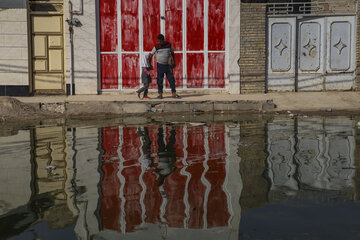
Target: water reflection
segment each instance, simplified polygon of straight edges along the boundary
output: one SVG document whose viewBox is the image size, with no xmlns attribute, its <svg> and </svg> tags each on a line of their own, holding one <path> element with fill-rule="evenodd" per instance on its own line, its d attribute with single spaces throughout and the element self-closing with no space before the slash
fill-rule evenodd
<svg viewBox="0 0 360 240">
<path fill-rule="evenodd" d="M 278 119 L 271 123 L 267 124 L 268 145 L 267 150 L 269 154 L 266 161 L 268 170 L 266 175 L 270 181 L 271 186 L 270 191 L 280 191 L 289 195 L 296 194 L 299 189 L 338 190 L 354 189 L 355 163 L 354 155 L 355 143 L 354 120 L 343 118 L 314 118 L 309 119 L 307 118 L 299 118 L 295 121 L 287 119 Z"/>
<path fill-rule="evenodd" d="M 215 227 L 226 227 L 230 226 L 232 211 L 230 204 L 230 193 L 225 183 L 227 179 L 225 135 L 226 135 L 225 125 L 192 126 L 188 125 L 168 125 L 166 126 L 147 126 L 142 128 L 132 127 L 106 127 L 101 129 L 101 143 L 103 151 L 101 155 L 101 170 L 104 176 L 100 183 L 102 196 L 101 196 L 100 219 L 102 230 L 113 230 L 124 233 L 132 232 L 149 224 L 155 224 L 160 223 L 162 228 L 209 229 Z"/>
<path fill-rule="evenodd" d="M 38 128 L 27 131 L 20 131 L 17 135 L 5 138 L 1 136 L 1 163 L 4 167 L 0 171 L 0 176 L 4 177 L 1 182 L 1 201 L 5 207 L 1 207 L 0 226 L 1 238 L 6 238 L 19 233 L 22 238 L 29 239 L 38 237 L 43 234 L 34 230 L 37 228 L 47 231 L 49 229 L 65 229 L 76 223 L 76 216 L 73 209 L 74 205 L 69 203 L 72 194 L 69 190 L 69 174 L 67 166 L 66 153 L 65 131 L 64 127 L 48 127 L 46 128 Z M 55 165 L 57 169 L 47 170 L 46 166 Z M 31 232 L 23 232 L 26 228 L 31 229 Z M 41 224 L 46 221 L 46 225 Z"/>
<path fill-rule="evenodd" d="M 323 204 L 341 198 L 350 201 L 359 201 L 359 157 L 356 148 L 356 130 L 352 119 L 344 117 L 319 117 L 290 119 L 285 117 L 278 117 L 270 121 L 256 119 L 234 123 L 223 123 L 201 124 L 194 123 L 134 126 L 83 127 L 69 128 L 62 126 L 40 127 L 28 130 L 22 130 L 13 136 L 0 137 L 0 231 L 5 239 L 71 239 L 111 239 L 115 238 L 134 239 L 140 238 L 153 239 L 163 238 L 176 239 L 192 238 L 225 239 L 264 239 L 251 229 L 258 228 L 263 219 L 258 218 L 252 226 L 248 216 L 256 217 L 251 210 L 292 199 L 300 199 Z M 48 166 L 57 166 L 50 170 Z"/>
</svg>

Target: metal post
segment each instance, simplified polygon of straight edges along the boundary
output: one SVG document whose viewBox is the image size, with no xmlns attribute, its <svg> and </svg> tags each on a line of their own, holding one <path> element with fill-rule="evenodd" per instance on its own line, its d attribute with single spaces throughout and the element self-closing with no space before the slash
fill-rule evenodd
<svg viewBox="0 0 360 240">
<path fill-rule="evenodd" d="M 69 18 L 70 16 L 69 24 L 70 42 L 70 95 L 73 95 L 73 88 L 74 76 L 73 72 L 74 64 L 74 54 L 73 37 L 73 24 L 72 26 L 73 18 L 73 14 L 72 10 L 73 6 L 72 7 L 72 2 L 69 0 Z"/>
</svg>

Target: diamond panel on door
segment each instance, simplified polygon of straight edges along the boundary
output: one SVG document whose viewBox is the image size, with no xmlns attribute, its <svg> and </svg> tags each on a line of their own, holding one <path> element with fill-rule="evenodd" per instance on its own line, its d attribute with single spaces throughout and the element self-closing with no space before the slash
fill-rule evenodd
<svg viewBox="0 0 360 240">
<path fill-rule="evenodd" d="M 321 17 L 285 18 L 269 18 L 269 28 L 267 78 L 268 91 L 292 91 L 294 86 L 299 91 L 347 90 L 351 90 L 354 86 L 355 81 L 356 63 L 356 16 L 336 16 L 332 17 L 322 16 Z M 295 42 L 295 32 L 297 32 L 297 39 Z M 295 63 L 295 50 L 297 54 Z M 297 25 L 293 24 L 297 21 Z"/>
<path fill-rule="evenodd" d="M 355 76 L 356 64 L 355 65 L 356 46 L 356 20 L 355 16 L 340 16 L 336 17 L 326 17 L 327 23 L 327 64 L 326 68 L 327 74 L 325 80 L 325 90 L 351 90 L 354 86 L 356 74 Z"/>
<path fill-rule="evenodd" d="M 300 57 L 299 61 L 300 65 L 299 68 L 303 71 L 317 71 L 320 67 L 320 45 L 321 37 L 320 32 L 321 34 L 321 27 L 319 23 L 310 22 L 308 23 L 302 23 L 300 26 L 300 40 L 301 38 L 300 47 L 300 53 L 299 57 Z"/>
<path fill-rule="evenodd" d="M 268 62 L 268 91 L 291 91 L 295 90 L 295 69 L 294 65 L 295 59 L 295 30 L 296 18 L 283 18 L 279 19 L 275 18 L 270 18 L 268 27 L 270 35 L 268 45 L 269 49 Z"/>
<path fill-rule="evenodd" d="M 290 54 L 291 44 L 291 25 L 288 23 L 275 23 L 272 25 L 271 38 L 271 67 L 273 71 L 279 72 L 286 71 L 290 70 L 291 66 Z"/>
<path fill-rule="evenodd" d="M 324 76 L 325 74 L 323 61 L 325 52 L 325 48 L 324 25 L 324 18 L 320 18 L 316 19 L 304 19 L 299 21 L 298 26 L 299 37 L 298 44 L 298 80 L 297 78 L 298 91 L 321 91 L 323 88 Z"/>
<path fill-rule="evenodd" d="M 350 52 L 351 44 L 350 46 L 351 36 L 351 24 L 348 22 L 332 22 L 330 29 L 331 30 L 330 37 L 330 66 L 331 70 L 345 71 L 349 69 L 350 65 Z"/>
</svg>

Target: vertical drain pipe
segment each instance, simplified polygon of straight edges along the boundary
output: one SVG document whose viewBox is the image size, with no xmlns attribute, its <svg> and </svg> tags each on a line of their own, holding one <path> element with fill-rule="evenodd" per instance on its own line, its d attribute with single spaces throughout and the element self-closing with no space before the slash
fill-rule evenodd
<svg viewBox="0 0 360 240">
<path fill-rule="evenodd" d="M 70 19 L 68 20 L 70 37 L 70 95 L 73 95 L 74 73 L 73 75 L 74 61 L 74 55 L 73 36 L 73 13 L 72 11 L 73 5 L 71 1 L 72 0 L 69 0 L 69 15 Z"/>
<path fill-rule="evenodd" d="M 65 21 L 69 24 L 70 42 L 70 90 L 70 95 L 74 95 L 74 35 L 74 26 L 76 27 L 80 27 L 83 25 L 82 24 L 79 19 L 73 17 L 74 14 L 83 14 L 83 0 L 81 0 L 81 10 L 79 11 L 73 11 L 73 4 L 71 0 L 68 1 L 69 5 L 69 15 L 70 19 L 68 19 Z"/>
</svg>

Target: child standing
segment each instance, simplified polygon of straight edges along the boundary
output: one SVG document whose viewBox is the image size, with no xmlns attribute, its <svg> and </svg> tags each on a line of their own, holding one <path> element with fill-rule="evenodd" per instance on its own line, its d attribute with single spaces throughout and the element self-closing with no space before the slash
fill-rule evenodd
<svg viewBox="0 0 360 240">
<path fill-rule="evenodd" d="M 154 69 L 153 68 L 153 67 L 149 61 L 149 53 L 145 53 L 142 57 L 141 66 L 142 67 L 141 80 L 144 85 L 143 87 L 136 91 L 137 96 L 140 98 L 141 98 L 141 93 L 144 92 L 143 98 L 149 98 L 148 95 L 148 89 L 151 82 L 151 77 L 153 77 L 153 74 L 149 72 Z"/>
</svg>

